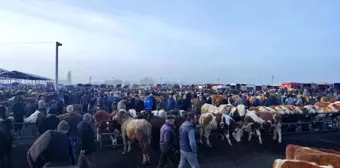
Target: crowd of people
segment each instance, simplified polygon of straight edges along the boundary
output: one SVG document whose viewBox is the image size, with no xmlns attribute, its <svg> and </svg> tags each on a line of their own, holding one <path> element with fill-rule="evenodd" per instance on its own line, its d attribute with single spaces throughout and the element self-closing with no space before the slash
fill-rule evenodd
<svg viewBox="0 0 340 168">
<path fill-rule="evenodd" d="M 166 116 L 166 122 L 160 130 L 160 145 L 161 153 L 158 167 L 162 167 L 168 162 L 179 167 L 183 167 L 188 163 L 193 167 L 199 167 L 197 159 L 197 153 L 194 129 L 197 118 L 200 114 L 200 107 L 205 103 L 214 104 L 211 94 L 224 95 L 226 101 L 236 106 L 239 104 L 244 104 L 248 106 L 268 106 L 282 104 L 301 106 L 317 102 L 319 92 L 311 89 L 306 89 L 290 91 L 286 89 L 276 89 L 257 91 L 246 91 L 216 90 L 206 89 L 200 90 L 195 88 L 183 89 L 154 89 L 150 90 L 128 89 L 114 89 L 79 87 L 68 89 L 64 88 L 57 91 L 57 92 L 40 86 L 39 88 L 32 86 L 19 86 L 10 88 L 2 88 L 0 92 L 0 98 L 1 102 L 0 111 L 0 165 L 6 168 L 11 166 L 10 156 L 13 139 L 12 133 L 20 135 L 22 129 L 23 123 L 35 123 L 40 136 L 31 147 L 28 151 L 27 156 L 28 163 L 31 168 L 51 167 L 71 167 L 76 165 L 80 168 L 91 167 L 86 158 L 97 150 L 92 115 L 99 109 L 110 112 L 122 109 L 124 110 L 135 109 L 138 113 L 143 110 L 150 111 L 160 109 L 169 110 L 184 110 L 189 112 L 186 116 L 186 121 L 180 126 L 179 140 L 174 131 L 174 116 Z M 180 158 L 179 164 L 176 160 L 176 152 L 179 148 Z M 321 94 L 334 94 L 330 88 Z M 259 97 L 256 101 L 250 102 L 248 97 Z M 238 100 L 231 99 L 234 94 L 239 96 Z M 67 113 L 65 117 L 61 118 L 57 116 Z M 75 151 L 79 145 L 80 152 Z M 340 93 L 336 98 L 340 101 Z M 8 116 L 12 116 L 13 122 Z"/>
</svg>

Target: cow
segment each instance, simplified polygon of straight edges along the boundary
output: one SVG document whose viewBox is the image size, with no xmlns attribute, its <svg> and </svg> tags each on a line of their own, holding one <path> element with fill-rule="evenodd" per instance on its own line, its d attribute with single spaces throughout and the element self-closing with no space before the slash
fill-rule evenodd
<svg viewBox="0 0 340 168">
<path fill-rule="evenodd" d="M 314 162 L 317 164 L 322 165 L 331 165 L 335 167 L 340 167 L 340 161 L 339 163 L 340 158 L 340 154 L 339 156 L 338 152 L 333 152 L 330 150 L 323 150 L 326 151 L 330 151 L 328 152 L 324 152 L 315 148 L 302 147 L 298 146 L 291 145 L 287 147 L 286 151 L 286 155 L 288 154 L 287 158 L 292 158 L 296 160 L 301 160 L 305 161 Z"/>
<path fill-rule="evenodd" d="M 297 160 L 280 159 L 276 159 L 273 164 L 273 168 L 333 168 L 333 166 L 329 165 L 319 165 L 312 162 Z"/>
<path fill-rule="evenodd" d="M 211 96 L 212 102 L 212 104 L 218 107 L 219 106 L 222 104 L 226 104 L 227 103 L 227 99 L 222 95 L 213 95 Z"/>
<path fill-rule="evenodd" d="M 286 159 L 294 159 L 296 154 L 297 149 L 301 149 L 301 148 L 305 150 L 311 150 L 329 153 L 334 154 L 340 155 L 340 152 L 338 151 L 333 150 L 329 149 L 317 148 L 305 147 L 297 145 L 292 144 L 288 144 L 286 148 L 285 155 L 286 155 Z"/>
<path fill-rule="evenodd" d="M 142 149 L 143 157 L 143 164 L 147 164 L 150 163 L 149 151 L 151 143 L 152 133 L 152 126 L 147 120 L 143 119 L 134 119 L 124 110 L 119 110 L 119 112 L 114 115 L 112 119 L 118 122 L 121 126 L 121 131 L 124 147 L 124 149 L 123 154 L 127 154 L 126 153 L 131 151 L 131 142 L 135 140 L 137 140 L 139 144 Z"/>
<path fill-rule="evenodd" d="M 287 108 L 294 113 L 302 114 L 304 112 L 297 106 L 289 105 L 285 105 L 286 109 Z"/>
<path fill-rule="evenodd" d="M 337 98 L 334 96 L 323 96 L 320 98 L 320 102 L 327 103 L 334 103 L 335 102 Z"/>
<path fill-rule="evenodd" d="M 339 112 L 340 110 L 340 101 L 336 101 L 336 102 L 329 104 L 328 106 L 332 111 L 333 112 Z"/>
<path fill-rule="evenodd" d="M 130 115 L 131 116 L 133 117 L 131 118 L 136 118 L 137 117 L 137 113 L 135 109 L 129 109 L 128 112 Z"/>
<path fill-rule="evenodd" d="M 240 105 L 237 105 L 237 107 L 235 107 L 231 105 L 227 105 L 224 107 L 223 107 L 224 105 L 221 105 L 220 107 L 221 113 L 226 114 L 233 118 L 235 122 L 240 122 L 244 118 L 246 111 L 246 106 L 242 104 L 238 104 Z M 222 106 L 223 108 L 221 108 Z"/>
<path fill-rule="evenodd" d="M 102 110 L 98 110 L 93 116 L 95 122 L 96 130 L 96 134 L 97 142 L 101 143 L 100 144 L 100 147 L 102 147 L 102 143 L 101 145 L 102 139 L 102 133 L 112 133 L 117 129 L 120 127 L 117 122 L 112 121 L 112 117 L 116 114 L 116 112 L 112 112 L 111 114 L 107 112 Z M 111 141 L 113 146 L 117 145 L 117 141 L 116 137 L 112 136 L 110 136 Z"/>
<path fill-rule="evenodd" d="M 201 112 L 202 114 L 205 113 L 222 113 L 226 111 L 226 108 L 232 107 L 232 105 L 228 105 L 230 104 L 226 105 L 225 104 L 218 106 L 220 107 L 217 107 L 213 105 L 205 103 L 201 108 Z"/>
<path fill-rule="evenodd" d="M 254 130 L 259 139 L 259 143 L 262 144 L 262 139 L 260 129 L 263 129 L 267 131 L 273 129 L 273 140 L 277 139 L 277 135 L 278 137 L 278 142 L 281 143 L 282 141 L 281 123 L 282 117 L 280 113 L 276 112 L 263 112 L 247 111 L 247 112 L 244 118 L 241 129 L 236 130 L 235 135 L 234 134 L 235 139 L 240 139 L 243 135 L 243 131 L 248 132 L 248 141 L 250 141 L 252 137 L 253 131 Z"/>
<path fill-rule="evenodd" d="M 200 143 L 204 144 L 203 143 L 203 136 L 205 137 L 206 143 L 209 147 L 212 147 L 209 138 L 210 135 L 213 130 L 217 130 L 220 134 L 220 131 L 227 139 L 231 147 L 232 145 L 230 138 L 230 133 L 234 132 L 236 128 L 236 124 L 234 120 L 228 115 L 219 113 L 218 114 L 212 113 L 205 113 L 200 116 L 199 120 L 200 130 Z"/>
</svg>

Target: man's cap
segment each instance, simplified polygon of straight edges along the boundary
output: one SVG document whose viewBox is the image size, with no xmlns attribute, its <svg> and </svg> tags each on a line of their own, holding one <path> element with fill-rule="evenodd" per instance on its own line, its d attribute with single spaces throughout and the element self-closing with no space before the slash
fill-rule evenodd
<svg viewBox="0 0 340 168">
<path fill-rule="evenodd" d="M 64 120 L 63 120 L 58 124 L 57 129 L 57 130 L 64 133 L 68 133 L 69 129 L 69 124 Z"/>
<path fill-rule="evenodd" d="M 175 116 L 171 115 L 167 115 L 169 116 L 166 116 L 166 120 L 175 120 Z"/>
</svg>

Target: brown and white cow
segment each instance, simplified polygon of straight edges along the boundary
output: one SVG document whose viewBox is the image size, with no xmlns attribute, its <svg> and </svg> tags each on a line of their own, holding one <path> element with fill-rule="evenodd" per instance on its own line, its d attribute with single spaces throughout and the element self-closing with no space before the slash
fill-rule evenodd
<svg viewBox="0 0 340 168">
<path fill-rule="evenodd" d="M 340 161 L 339 163 L 340 157 L 339 152 L 334 152 L 331 150 L 323 150 L 325 149 L 320 150 L 316 148 L 302 147 L 294 145 L 289 145 L 291 146 L 287 146 L 286 151 L 287 158 L 291 158 L 297 160 L 301 160 L 305 161 L 314 162 L 317 164 L 322 165 L 332 165 L 332 166 L 337 168 L 340 167 Z"/>
<path fill-rule="evenodd" d="M 232 118 L 237 117 L 244 117 L 245 113 L 246 113 L 246 109 L 245 105 L 241 104 L 237 105 L 237 107 L 231 106 L 233 105 L 227 104 L 229 105 L 223 105 L 219 106 L 224 108 L 219 109 L 221 110 L 221 113 L 226 114 L 232 117 Z"/>
<path fill-rule="evenodd" d="M 206 143 L 209 147 L 212 147 L 210 141 L 209 142 L 209 137 L 212 131 L 218 131 L 218 133 L 222 133 L 226 138 L 227 139 L 229 144 L 232 146 L 232 144 L 230 138 L 230 133 L 234 132 L 236 127 L 236 124 L 234 120 L 229 116 L 225 114 L 220 113 L 214 114 L 216 113 L 204 113 L 200 116 L 199 120 L 200 130 L 200 143 L 204 144 L 203 143 L 203 136 L 205 137 Z"/>
<path fill-rule="evenodd" d="M 329 149 L 317 148 L 305 147 L 297 145 L 292 144 L 288 144 L 286 148 L 285 155 L 286 153 L 286 159 L 294 159 L 296 155 L 296 151 L 301 149 L 307 151 L 311 151 L 312 153 L 316 151 L 329 153 L 334 154 L 340 155 L 340 152 L 338 151 L 333 150 Z"/>
<path fill-rule="evenodd" d="M 124 147 L 124 149 L 123 154 L 124 154 L 131 151 L 131 142 L 135 140 L 137 140 L 139 144 L 142 149 L 143 157 L 143 164 L 146 164 L 150 162 L 149 151 L 151 142 L 152 132 L 152 126 L 147 120 L 143 119 L 134 119 L 124 110 L 120 110 L 118 113 L 113 116 L 113 120 L 118 122 L 121 126 L 121 130 Z"/>
<path fill-rule="evenodd" d="M 333 168 L 333 166 L 329 165 L 319 165 L 312 162 L 297 160 L 279 159 L 276 159 L 273 164 L 273 168 Z"/>
<path fill-rule="evenodd" d="M 334 96 L 323 96 L 320 98 L 320 102 L 330 103 L 334 103 L 335 102 L 337 98 Z"/>
<path fill-rule="evenodd" d="M 250 141 L 252 137 L 254 130 L 258 137 L 259 143 L 262 144 L 262 139 L 260 130 L 262 129 L 266 130 L 273 129 L 273 140 L 277 139 L 277 135 L 278 137 L 278 142 L 281 143 L 282 141 L 281 123 L 282 117 L 280 113 L 276 112 L 263 112 L 247 111 L 247 113 L 244 118 L 241 129 L 236 130 L 235 137 L 235 139 L 240 139 L 243 135 L 243 131 L 248 132 L 248 141 Z"/>
<path fill-rule="evenodd" d="M 224 113 L 226 112 L 228 108 L 232 108 L 234 106 L 227 104 L 229 105 L 224 104 L 219 106 L 220 107 L 217 107 L 213 105 L 205 103 L 201 108 L 201 112 L 202 114 L 205 113 L 216 113 L 214 114 L 220 113 Z"/>
<path fill-rule="evenodd" d="M 97 142 L 100 142 L 100 145 L 103 145 L 101 144 L 102 140 L 102 133 L 112 133 L 117 129 L 118 131 L 119 127 L 118 129 L 119 126 L 117 122 L 112 121 L 112 117 L 114 116 L 116 112 L 112 112 L 111 114 L 107 112 L 102 110 L 98 110 L 93 116 L 95 123 L 96 130 L 96 134 Z M 117 140 L 115 137 L 111 136 L 109 136 L 111 140 L 112 144 L 113 147 L 117 145 Z"/>
</svg>

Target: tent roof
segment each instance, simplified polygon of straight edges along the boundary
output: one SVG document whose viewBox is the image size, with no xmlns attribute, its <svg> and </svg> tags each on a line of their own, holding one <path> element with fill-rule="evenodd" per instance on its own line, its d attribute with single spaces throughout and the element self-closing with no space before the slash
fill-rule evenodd
<svg viewBox="0 0 340 168">
<path fill-rule="evenodd" d="M 8 78 L 19 79 L 36 80 L 51 80 L 51 79 L 44 77 L 36 75 L 31 74 L 18 71 L 9 71 L 2 69 L 0 69 L 0 77 Z"/>
</svg>

